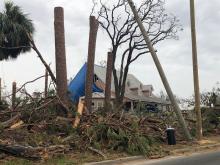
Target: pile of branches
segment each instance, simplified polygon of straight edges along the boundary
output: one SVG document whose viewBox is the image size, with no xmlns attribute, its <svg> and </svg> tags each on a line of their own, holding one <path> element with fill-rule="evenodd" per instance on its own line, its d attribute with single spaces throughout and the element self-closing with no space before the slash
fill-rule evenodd
<svg viewBox="0 0 220 165">
<path fill-rule="evenodd" d="M 70 154 L 78 151 L 83 152 L 88 151 L 99 155 L 106 159 L 109 152 L 113 152 L 126 153 L 130 155 L 137 155 L 141 154 L 146 156 L 150 156 L 163 153 L 160 144 L 166 142 L 166 136 L 167 118 L 149 115 L 139 116 L 137 114 L 124 112 L 123 110 L 109 110 L 101 109 L 90 114 L 83 113 L 79 125 L 75 128 L 73 123 L 79 115 L 73 105 L 67 108 L 72 114 L 72 118 L 68 118 L 64 107 L 60 106 L 62 104 L 57 96 L 51 96 L 46 98 L 31 99 L 31 101 L 26 99 L 21 100 L 17 107 L 13 110 L 8 107 L 0 111 L 0 158 L 6 157 L 9 155 L 20 157 L 33 160 L 47 159 L 62 154 Z M 177 131 L 177 140 L 180 137 Z"/>
<path fill-rule="evenodd" d="M 87 115 L 83 115 L 81 123 L 76 130 L 78 133 L 71 136 L 66 139 L 82 150 L 91 147 L 99 150 L 106 151 L 114 151 L 125 152 L 129 154 L 134 155 L 142 154 L 148 156 L 153 155 L 154 151 L 158 151 L 160 149 L 158 144 L 166 141 L 165 132 L 165 125 L 160 120 L 149 118 L 140 118 L 134 115 L 117 112 L 104 112 L 101 110 L 94 113 Z"/>
<path fill-rule="evenodd" d="M 165 142 L 166 138 L 165 133 L 165 124 L 160 120 L 146 117 L 142 118 L 127 113 L 115 112 L 104 112 L 103 110 L 95 112 L 91 114 L 83 114 L 81 117 L 81 121 L 78 127 L 74 128 L 72 123 L 73 123 L 77 114 L 72 107 L 73 118 L 67 118 L 61 109 L 57 108 L 57 105 L 59 101 L 56 97 L 46 98 L 47 99 L 40 100 L 39 104 L 33 103 L 25 104 L 13 111 L 7 109 L 0 112 L 0 153 L 4 153 L 5 156 L 10 155 L 21 157 L 34 160 L 44 159 L 50 157 L 56 156 L 58 154 L 65 154 L 77 151 L 83 152 L 88 151 L 98 154 L 105 158 L 107 152 L 112 151 L 125 152 L 134 155 L 141 154 L 149 156 L 160 150 L 158 143 Z"/>
</svg>

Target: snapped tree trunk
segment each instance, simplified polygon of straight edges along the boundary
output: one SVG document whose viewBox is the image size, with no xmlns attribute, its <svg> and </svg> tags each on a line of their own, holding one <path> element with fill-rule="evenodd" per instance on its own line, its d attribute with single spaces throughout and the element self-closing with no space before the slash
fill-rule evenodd
<svg viewBox="0 0 220 165">
<path fill-rule="evenodd" d="M 48 95 L 48 72 L 46 68 L 45 73 L 45 86 L 44 93 L 45 99 Z"/>
<path fill-rule="evenodd" d="M 202 131 L 202 121 L 200 105 L 200 97 L 199 80 L 198 66 L 197 53 L 197 47 L 196 34 L 195 19 L 195 15 L 194 0 L 190 0 L 190 8 L 191 26 L 191 31 L 192 47 L 192 51 L 193 69 L 194 86 L 195 100 L 195 109 L 197 121 L 197 124 L 196 122 L 197 127 L 196 132 L 198 140 L 201 140 L 203 136 Z"/>
<path fill-rule="evenodd" d="M 12 85 L 12 108 L 14 111 L 16 104 L 16 82 L 13 82 Z"/>
<path fill-rule="evenodd" d="M 108 52 L 107 62 L 106 75 L 105 91 L 105 108 L 108 108 L 110 106 L 111 100 L 111 87 L 112 73 L 113 57 L 112 52 Z"/>
<path fill-rule="evenodd" d="M 118 82 L 117 71 L 114 67 L 113 69 L 113 73 L 112 71 L 114 79 L 115 92 L 115 96 L 116 98 L 115 103 L 117 107 L 120 106 L 121 103 L 119 97 L 120 99 L 120 92 Z"/>
<path fill-rule="evenodd" d="M 60 99 L 63 103 L 63 104 L 68 105 L 67 90 L 67 77 L 66 60 L 65 43 L 65 39 L 64 20 L 64 11 L 62 7 L 55 7 L 54 10 L 54 20 L 55 38 L 55 48 L 56 66 L 56 78 L 57 90 L 57 94 Z"/>
<path fill-rule="evenodd" d="M 175 98 L 169 84 L 162 67 L 156 53 L 154 48 L 153 47 L 150 39 L 149 38 L 148 34 L 145 29 L 136 9 L 132 0 L 128 0 L 128 2 L 134 15 L 135 19 L 138 24 L 139 27 L 141 31 L 145 41 L 148 47 L 155 64 L 159 73 L 164 86 L 172 104 L 179 122 L 179 123 L 182 127 L 184 134 L 187 140 L 192 140 L 192 138 L 187 127 L 184 119 L 181 113 L 181 111 L 177 102 L 175 99 Z"/>
<path fill-rule="evenodd" d="M 93 16 L 90 16 L 90 26 L 89 41 L 88 50 L 87 67 L 86 78 L 85 95 L 85 106 L 88 111 L 91 112 L 92 104 L 92 86 L 93 82 L 94 68 L 95 52 L 96 46 L 96 41 L 98 29 L 99 24 L 98 20 Z"/>
</svg>

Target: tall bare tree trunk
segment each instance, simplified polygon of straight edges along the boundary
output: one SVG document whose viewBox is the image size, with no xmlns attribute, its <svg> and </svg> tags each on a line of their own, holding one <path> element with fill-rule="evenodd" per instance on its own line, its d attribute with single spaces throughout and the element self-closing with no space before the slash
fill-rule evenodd
<svg viewBox="0 0 220 165">
<path fill-rule="evenodd" d="M 111 98 L 111 87 L 112 73 L 113 61 L 113 57 L 112 52 L 108 52 L 107 62 L 106 75 L 105 90 L 105 108 L 109 108 L 107 107 L 110 106 Z"/>
<path fill-rule="evenodd" d="M 175 99 L 175 98 L 169 84 L 162 67 L 156 53 L 154 48 L 153 47 L 150 39 L 149 38 L 148 34 L 145 29 L 136 9 L 132 1 L 133 0 L 128 0 L 128 2 L 131 8 L 137 22 L 140 29 L 151 54 L 155 64 L 157 68 L 164 86 L 170 99 L 174 109 L 179 122 L 182 127 L 185 136 L 187 140 L 192 140 L 192 138 L 189 132 L 184 119 L 181 113 L 181 111 L 177 102 Z"/>
<path fill-rule="evenodd" d="M 2 99 L 2 86 L 1 81 L 2 79 L 0 77 L 0 103 Z"/>
<path fill-rule="evenodd" d="M 193 69 L 194 86 L 195 100 L 195 109 L 197 121 L 197 127 L 196 132 L 198 141 L 199 140 L 201 140 L 203 136 L 202 129 L 202 121 L 200 105 L 200 97 L 199 80 L 198 66 L 197 53 L 197 49 L 196 32 L 195 19 L 195 15 L 194 0 L 190 0 L 190 11 L 191 25 L 191 29 L 192 47 L 192 51 Z"/>
<path fill-rule="evenodd" d="M 67 90 L 67 78 L 66 59 L 65 45 L 65 41 L 64 18 L 64 11 L 62 7 L 55 7 L 54 10 L 54 20 L 55 38 L 55 47 L 56 65 L 56 79 L 57 89 L 57 93 L 60 99 L 63 103 L 63 104 L 68 105 Z"/>
<path fill-rule="evenodd" d="M 14 111 L 16 104 L 16 82 L 13 82 L 12 85 L 12 108 Z"/>
<path fill-rule="evenodd" d="M 45 99 L 48 95 L 48 72 L 46 68 L 45 73 L 45 86 L 44 93 Z"/>
<path fill-rule="evenodd" d="M 94 66 L 95 55 L 96 43 L 97 34 L 98 30 L 98 26 L 99 24 L 97 20 L 94 16 L 90 16 L 90 25 L 89 42 L 88 51 L 87 68 L 86 78 L 85 95 L 85 103 L 86 109 L 90 112 L 91 112 L 92 104 L 92 86 L 93 82 Z"/>
</svg>

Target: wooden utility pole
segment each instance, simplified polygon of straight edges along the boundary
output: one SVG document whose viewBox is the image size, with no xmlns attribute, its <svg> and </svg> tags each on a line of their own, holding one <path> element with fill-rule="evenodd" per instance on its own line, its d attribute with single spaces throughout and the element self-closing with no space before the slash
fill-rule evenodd
<svg viewBox="0 0 220 165">
<path fill-rule="evenodd" d="M 196 115 L 197 127 L 196 132 L 198 141 L 199 140 L 201 140 L 203 136 L 202 129 L 202 121 L 200 105 L 200 97 L 199 80 L 198 66 L 197 53 L 197 47 L 196 34 L 195 17 L 195 13 L 194 0 L 190 0 L 190 10 L 191 28 L 191 33 L 192 47 L 192 51 L 193 69 L 194 86 L 195 102 L 195 109 Z"/>
<path fill-rule="evenodd" d="M 46 68 L 45 73 L 45 86 L 44 93 L 45 99 L 48 95 L 48 72 Z"/>
<path fill-rule="evenodd" d="M 65 41 L 64 19 L 64 11 L 62 7 L 55 7 L 54 10 L 54 20 L 55 38 L 55 48 L 56 66 L 56 75 L 57 93 L 59 97 L 63 104 L 67 105 L 68 104 L 67 93 L 67 77 L 66 60 Z"/>
<path fill-rule="evenodd" d="M 154 62 L 160 75 L 162 81 L 167 93 L 172 104 L 177 117 L 179 122 L 182 127 L 184 134 L 187 140 L 192 140 L 192 138 L 187 127 L 184 119 L 182 115 L 181 110 L 174 96 L 167 79 L 163 69 L 157 56 L 155 49 L 154 49 L 150 39 L 146 30 L 145 29 L 141 20 L 136 9 L 132 0 L 128 0 L 128 2 L 131 8 L 134 15 L 136 21 L 141 31 L 145 41 L 148 47 Z"/>
<path fill-rule="evenodd" d="M 93 83 L 94 67 L 95 53 L 96 45 L 96 41 L 98 29 L 99 23 L 95 16 L 90 16 L 90 28 L 89 39 L 88 52 L 87 65 L 86 78 L 85 95 L 85 107 L 90 113 L 92 109 L 92 87 Z"/>
<path fill-rule="evenodd" d="M 105 108 L 109 108 L 107 107 L 110 106 L 111 100 L 111 87 L 112 73 L 113 61 L 113 57 L 112 52 L 108 52 L 107 63 L 106 74 L 105 89 Z"/>
<path fill-rule="evenodd" d="M 12 108 L 14 111 L 16 104 L 16 82 L 13 82 L 12 85 Z"/>
</svg>

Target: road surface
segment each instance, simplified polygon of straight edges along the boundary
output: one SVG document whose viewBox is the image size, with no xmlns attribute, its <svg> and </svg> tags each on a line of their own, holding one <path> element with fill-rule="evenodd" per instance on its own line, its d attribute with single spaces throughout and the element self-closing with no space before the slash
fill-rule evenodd
<svg viewBox="0 0 220 165">
<path fill-rule="evenodd" d="M 215 151 L 213 152 L 201 153 L 195 154 L 188 156 L 173 157 L 161 159 L 155 160 L 148 160 L 136 161 L 128 163 L 120 163 L 118 164 L 125 165 L 220 165 L 220 151 Z"/>
</svg>

